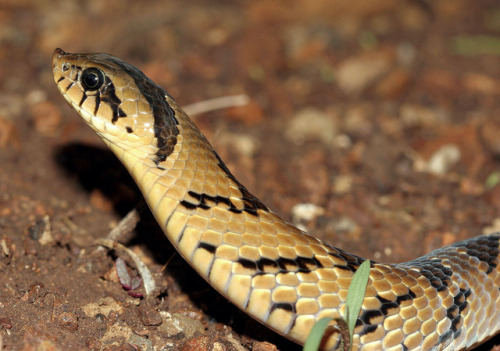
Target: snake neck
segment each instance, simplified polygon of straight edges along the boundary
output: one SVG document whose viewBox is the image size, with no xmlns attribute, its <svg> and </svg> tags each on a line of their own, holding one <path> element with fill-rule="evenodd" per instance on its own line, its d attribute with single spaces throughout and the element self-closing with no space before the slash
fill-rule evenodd
<svg viewBox="0 0 500 351">
<path fill-rule="evenodd" d="M 248 191 L 233 175 L 212 147 L 206 138 L 174 100 L 167 96 L 167 100 L 172 109 L 177 123 L 175 133 L 177 137 L 172 151 L 167 154 L 161 149 L 162 141 L 159 137 L 155 149 L 148 145 L 136 145 L 125 147 L 114 140 L 104 140 L 126 167 L 137 183 L 152 211 L 167 236 L 187 259 L 192 253 L 194 248 L 190 247 L 183 250 L 182 237 L 195 222 L 207 238 L 211 227 L 218 233 L 234 232 L 249 235 L 257 235 L 266 231 L 259 227 L 266 224 L 261 220 L 263 216 L 269 219 L 272 223 L 279 222 L 289 230 L 289 226 L 299 234 L 304 233 L 279 218 L 274 214 L 257 198 Z M 212 253 L 221 244 L 221 240 L 208 240 L 202 245 Z M 230 228 L 223 222 L 239 223 Z M 171 220 L 175 217 L 182 217 L 182 220 Z M 188 241 L 204 240 L 200 237 Z M 163 160 L 158 156 L 163 155 Z"/>
</svg>

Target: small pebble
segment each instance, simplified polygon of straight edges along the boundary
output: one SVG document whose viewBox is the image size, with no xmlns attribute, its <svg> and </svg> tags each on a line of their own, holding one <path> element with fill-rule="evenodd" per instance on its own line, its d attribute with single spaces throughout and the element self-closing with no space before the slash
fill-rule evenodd
<svg viewBox="0 0 500 351">
<path fill-rule="evenodd" d="M 268 342 L 256 342 L 253 346 L 252 351 L 279 351 L 277 347 L 275 345 Z"/>
<path fill-rule="evenodd" d="M 164 322 L 158 327 L 161 331 L 166 333 L 170 337 L 174 337 L 178 335 L 182 334 L 187 337 L 191 337 L 197 332 L 201 333 L 205 331 L 205 327 L 201 321 L 189 318 L 179 313 L 173 313 L 171 314 L 167 312 L 161 311 L 159 312 Z"/>
<path fill-rule="evenodd" d="M 356 95 L 361 93 L 389 70 L 394 59 L 393 55 L 387 51 L 376 52 L 364 53 L 355 57 L 351 57 L 342 62 L 338 67 L 337 77 L 339 87 L 346 93 L 352 95 Z"/>
<path fill-rule="evenodd" d="M 52 319 L 55 323 L 55 324 L 64 329 L 74 332 L 78 330 L 78 317 L 74 311 L 71 305 L 62 302 L 58 300 L 54 301 L 52 315 Z"/>
<path fill-rule="evenodd" d="M 33 303 L 38 299 L 45 296 L 47 294 L 47 290 L 43 284 L 39 282 L 36 282 L 30 286 L 28 291 L 27 300 L 28 302 Z"/>
<path fill-rule="evenodd" d="M 458 147 L 455 145 L 448 144 L 443 146 L 434 153 L 429 160 L 427 164 L 427 171 L 433 174 L 438 175 L 442 175 L 447 173 L 454 165 L 460 161 L 461 157 L 461 153 Z"/>
<path fill-rule="evenodd" d="M 157 326 L 161 324 L 162 322 L 162 318 L 160 313 L 152 308 L 144 305 L 141 305 L 138 309 L 137 311 L 140 318 L 144 326 Z"/>
<path fill-rule="evenodd" d="M 286 137 L 297 145 L 303 144 L 307 139 L 316 140 L 320 140 L 327 144 L 332 142 L 337 133 L 337 128 L 333 119 L 327 114 L 315 108 L 305 108 L 297 113 L 290 122 L 285 132 Z"/>
</svg>

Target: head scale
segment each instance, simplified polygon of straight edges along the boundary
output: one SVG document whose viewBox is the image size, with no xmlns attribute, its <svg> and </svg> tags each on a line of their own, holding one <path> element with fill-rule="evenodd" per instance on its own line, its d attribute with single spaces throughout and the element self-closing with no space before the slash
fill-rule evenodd
<svg viewBox="0 0 500 351">
<path fill-rule="evenodd" d="M 157 164 L 165 160 L 172 152 L 176 143 L 178 132 L 175 111 L 168 103 L 163 90 L 136 68 L 110 55 L 101 53 L 93 54 L 76 54 L 66 53 L 60 49 L 56 49 L 52 59 L 54 78 L 59 89 L 69 104 L 73 106 L 93 129 L 105 140 L 110 137 L 120 137 L 126 143 L 135 143 L 140 142 L 150 146 L 156 138 L 156 145 L 158 149 L 155 153 L 155 160 Z"/>
</svg>

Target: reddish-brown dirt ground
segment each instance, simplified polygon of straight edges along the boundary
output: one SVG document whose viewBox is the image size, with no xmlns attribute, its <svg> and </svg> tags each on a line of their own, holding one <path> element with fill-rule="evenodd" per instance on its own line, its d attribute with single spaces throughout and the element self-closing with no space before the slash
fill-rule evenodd
<svg viewBox="0 0 500 351">
<path fill-rule="evenodd" d="M 0 5 L 0 350 L 301 350 L 298 346 L 271 332 L 236 309 L 197 276 L 164 237 L 148 210 L 143 207 L 139 225 L 126 243 L 152 271 L 159 288 L 157 298 L 150 302 L 129 296 L 114 276 L 114 262 L 119 253 L 96 249 L 95 240 L 104 237 L 142 197 L 120 164 L 61 98 L 52 80 L 50 58 L 56 46 L 70 52 L 109 52 L 139 67 L 183 105 L 218 97 L 247 94 L 250 104 L 196 115 L 195 120 L 238 179 L 272 209 L 314 235 L 348 251 L 382 262 L 402 262 L 452 242 L 500 229 L 500 29 L 500 6 L 497 1 L 355 0 L 265 0 L 75 1 L 1 0 Z M 500 341 L 498 337 L 477 350 L 493 350 Z M 307 203 L 313 210 L 309 216 L 302 210 Z"/>
</svg>

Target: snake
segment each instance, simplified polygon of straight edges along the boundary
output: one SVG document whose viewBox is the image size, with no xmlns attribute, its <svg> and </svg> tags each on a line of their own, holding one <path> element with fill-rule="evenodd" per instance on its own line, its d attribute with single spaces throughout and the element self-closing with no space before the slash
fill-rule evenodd
<svg viewBox="0 0 500 351">
<path fill-rule="evenodd" d="M 281 218 L 247 190 L 234 176 L 206 138 L 172 97 L 137 68 L 111 55 L 103 53 L 68 53 L 56 48 L 52 57 L 53 76 L 58 89 L 69 104 L 98 135 L 124 165 L 137 184 L 162 230 L 179 253 L 209 284 L 233 304 L 264 325 L 299 344 L 303 344 L 315 323 L 323 317 L 344 318 L 346 311 L 346 295 L 354 274 L 365 259 L 321 241 Z M 500 274 L 499 255 L 500 233 L 478 236 L 437 249 L 421 257 L 404 263 L 388 264 L 371 261 L 366 291 L 352 337 L 352 350 L 468 350 L 495 336 L 500 331 Z M 322 350 L 339 348 L 342 336 L 336 328 L 328 328 L 321 342 Z"/>
</svg>

